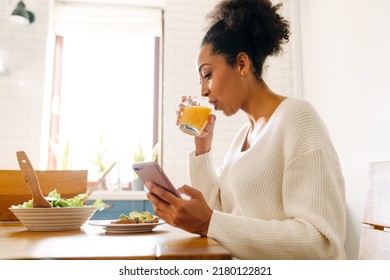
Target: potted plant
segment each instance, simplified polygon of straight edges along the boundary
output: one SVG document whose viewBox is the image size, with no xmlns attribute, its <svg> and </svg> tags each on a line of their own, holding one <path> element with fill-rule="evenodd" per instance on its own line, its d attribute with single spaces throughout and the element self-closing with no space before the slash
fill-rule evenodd
<svg viewBox="0 0 390 280">
<path fill-rule="evenodd" d="M 147 160 L 153 161 L 157 160 L 160 149 L 159 144 L 160 143 L 156 143 L 152 150 L 150 157 L 146 157 L 143 150 L 141 143 L 139 141 L 138 146 L 138 147 L 134 149 L 133 159 L 133 163 L 146 161 Z M 144 190 L 144 184 L 142 181 L 135 172 L 133 172 L 132 189 L 133 190 Z"/>
<path fill-rule="evenodd" d="M 106 149 L 104 145 L 102 136 L 100 134 L 99 139 L 99 146 L 96 158 L 90 160 L 96 166 L 97 170 L 96 169 L 97 174 L 97 178 L 98 178 L 105 172 L 107 168 L 103 161 L 107 149 Z M 99 188 L 101 190 L 106 190 L 107 188 L 106 183 L 104 180 Z M 92 185 L 96 182 L 91 182 L 91 186 Z"/>
</svg>

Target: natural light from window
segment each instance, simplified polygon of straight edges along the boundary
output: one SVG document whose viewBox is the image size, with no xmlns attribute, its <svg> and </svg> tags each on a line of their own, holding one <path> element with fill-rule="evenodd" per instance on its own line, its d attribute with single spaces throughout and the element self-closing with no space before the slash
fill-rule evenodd
<svg viewBox="0 0 390 280">
<path fill-rule="evenodd" d="M 146 154 L 150 154 L 153 146 L 153 106 L 154 84 L 154 52 L 155 40 L 154 36 L 102 34 L 77 34 L 64 36 L 63 53 L 60 128 L 59 136 L 61 147 L 69 143 L 69 159 L 72 169 L 89 169 L 89 180 L 95 180 L 98 176 L 98 167 L 92 163 L 98 156 L 99 151 L 103 154 L 103 163 L 108 167 L 111 162 L 118 161 L 117 167 L 110 173 L 109 183 L 127 185 L 132 179 L 133 173 L 131 167 L 133 160 L 133 152 L 140 142 Z"/>
</svg>

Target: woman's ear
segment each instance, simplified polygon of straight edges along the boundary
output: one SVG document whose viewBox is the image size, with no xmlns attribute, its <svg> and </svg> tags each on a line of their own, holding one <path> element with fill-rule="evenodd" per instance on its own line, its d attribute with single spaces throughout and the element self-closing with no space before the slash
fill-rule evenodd
<svg viewBox="0 0 390 280">
<path fill-rule="evenodd" d="M 244 76 L 248 73 L 250 64 L 250 60 L 248 55 L 244 52 L 240 52 L 237 56 L 237 68 L 239 72 L 240 76 Z"/>
</svg>

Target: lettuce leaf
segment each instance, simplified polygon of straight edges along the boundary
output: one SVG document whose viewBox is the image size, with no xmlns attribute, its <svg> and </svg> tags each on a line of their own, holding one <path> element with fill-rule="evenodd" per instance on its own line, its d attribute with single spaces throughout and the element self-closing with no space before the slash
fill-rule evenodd
<svg viewBox="0 0 390 280">
<path fill-rule="evenodd" d="M 54 190 L 50 192 L 47 196 L 49 198 L 48 200 L 52 205 L 54 207 L 81 207 L 86 206 L 84 202 L 88 196 L 86 193 L 79 194 L 71 198 L 65 199 L 67 198 L 61 198 L 61 196 L 57 191 L 55 188 Z M 90 205 L 93 206 L 98 207 L 98 210 L 101 211 L 105 208 L 105 204 L 101 199 L 97 199 Z M 16 207 L 21 208 L 33 208 L 33 201 L 32 199 L 30 200 L 25 202 L 16 206 Z"/>
</svg>

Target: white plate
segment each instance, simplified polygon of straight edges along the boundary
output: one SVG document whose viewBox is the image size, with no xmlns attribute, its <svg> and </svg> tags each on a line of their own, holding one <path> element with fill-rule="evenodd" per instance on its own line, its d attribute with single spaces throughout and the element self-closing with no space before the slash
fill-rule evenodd
<svg viewBox="0 0 390 280">
<path fill-rule="evenodd" d="M 111 224 L 111 220 L 102 220 L 98 221 L 89 221 L 89 225 L 98 226 L 99 226 L 105 229 L 107 233 L 134 233 L 149 232 L 153 230 L 156 227 L 162 224 L 164 224 L 165 223 L 161 221 L 157 223 L 149 223 L 127 224 Z"/>
</svg>

